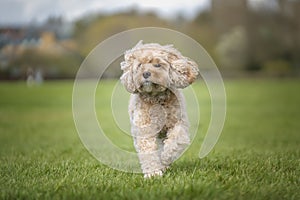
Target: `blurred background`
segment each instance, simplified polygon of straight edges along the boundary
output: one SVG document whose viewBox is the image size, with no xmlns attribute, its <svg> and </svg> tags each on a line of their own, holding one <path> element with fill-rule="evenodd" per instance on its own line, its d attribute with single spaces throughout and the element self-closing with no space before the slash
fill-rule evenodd
<svg viewBox="0 0 300 200">
<path fill-rule="evenodd" d="M 0 5 L 0 80 L 24 80 L 41 82 L 45 79 L 73 79 L 81 63 L 90 51 L 100 42 L 116 33 L 129 29 L 148 26 L 164 27 L 183 32 L 197 41 L 205 48 L 215 61 L 224 77 L 300 77 L 300 0 L 194 0 L 142 1 L 132 0 L 121 2 L 114 0 L 88 0 L 84 1 L 76 0 L 67 0 L 63 1 L 55 0 L 1 0 Z M 120 76 L 121 72 L 117 61 L 103 76 L 107 78 L 115 78 Z"/>
</svg>

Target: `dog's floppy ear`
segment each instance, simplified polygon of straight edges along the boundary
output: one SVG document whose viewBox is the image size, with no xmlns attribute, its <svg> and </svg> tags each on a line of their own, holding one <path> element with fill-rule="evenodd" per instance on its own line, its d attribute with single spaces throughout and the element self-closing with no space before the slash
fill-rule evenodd
<svg viewBox="0 0 300 200">
<path fill-rule="evenodd" d="M 134 63 L 129 60 L 125 61 L 121 62 L 121 68 L 123 71 L 123 73 L 121 77 L 120 78 L 121 82 L 125 87 L 128 92 L 132 93 L 136 93 L 137 91 L 137 89 L 134 84 L 133 78 L 133 74 L 132 65 Z"/>
<path fill-rule="evenodd" d="M 142 46 L 142 41 L 139 41 L 133 48 L 125 52 L 124 57 L 124 61 L 120 63 L 121 67 L 121 69 L 123 72 L 122 76 L 120 78 L 121 82 L 125 87 L 128 92 L 132 93 L 136 93 L 137 91 L 137 89 L 134 83 L 133 78 L 133 64 L 135 59 L 134 52 L 141 44 Z"/>
<path fill-rule="evenodd" d="M 170 53 L 168 57 L 169 62 L 171 66 L 170 67 L 170 76 L 171 84 L 173 87 L 180 88 L 185 88 L 196 80 L 199 74 L 199 70 L 197 64 L 192 60 L 179 54 Z"/>
</svg>

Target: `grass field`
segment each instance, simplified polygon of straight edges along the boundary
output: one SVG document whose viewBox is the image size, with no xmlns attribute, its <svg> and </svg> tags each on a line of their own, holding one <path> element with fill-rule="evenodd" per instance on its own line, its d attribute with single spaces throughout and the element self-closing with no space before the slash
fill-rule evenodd
<svg viewBox="0 0 300 200">
<path fill-rule="evenodd" d="M 162 178 L 144 180 L 141 174 L 133 174 L 117 171 L 103 165 L 93 158 L 83 146 L 77 134 L 72 117 L 72 82 L 47 82 L 41 86 L 28 88 L 24 83 L 0 83 L 0 199 L 7 199 L 281 199 L 300 199 L 300 80 L 229 80 L 225 82 L 227 94 L 227 116 L 224 130 L 216 147 L 206 158 L 199 160 L 198 155 L 202 139 L 209 122 L 209 98 L 203 83 L 196 83 L 193 87 L 197 94 L 201 110 L 201 118 L 199 132 L 190 148 L 172 167 Z M 112 132 L 113 138 L 114 126 L 113 121 L 106 116 L 110 116 L 110 110 L 99 101 L 110 97 L 114 84 L 108 81 L 104 83 L 105 90 L 97 93 L 100 97 L 96 107 L 102 111 L 100 117 L 105 126 L 106 132 Z"/>
</svg>

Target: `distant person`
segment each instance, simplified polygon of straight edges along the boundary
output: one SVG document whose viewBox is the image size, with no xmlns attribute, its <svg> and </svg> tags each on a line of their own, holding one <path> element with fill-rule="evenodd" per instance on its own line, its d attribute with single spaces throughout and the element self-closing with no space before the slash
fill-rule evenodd
<svg viewBox="0 0 300 200">
<path fill-rule="evenodd" d="M 37 85 L 41 85 L 43 83 L 43 79 L 42 70 L 38 69 L 35 74 L 35 75 L 34 79 L 35 77 L 35 82 Z"/>
<path fill-rule="evenodd" d="M 34 77 L 34 72 L 32 68 L 31 67 L 27 69 L 27 77 L 26 82 L 28 87 L 30 87 L 34 85 L 34 80 L 35 82 Z"/>
<path fill-rule="evenodd" d="M 44 80 L 42 72 L 43 71 L 39 69 L 35 71 L 31 68 L 28 68 L 27 73 L 27 81 L 26 79 L 27 85 L 28 87 L 32 87 L 34 85 L 40 85 L 42 84 Z"/>
</svg>

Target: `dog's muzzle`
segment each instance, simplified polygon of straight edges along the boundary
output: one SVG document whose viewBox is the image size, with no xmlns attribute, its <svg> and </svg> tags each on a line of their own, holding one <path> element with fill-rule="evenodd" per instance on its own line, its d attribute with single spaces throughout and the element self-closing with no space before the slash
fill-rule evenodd
<svg viewBox="0 0 300 200">
<path fill-rule="evenodd" d="M 154 95 L 155 95 L 159 93 L 164 92 L 167 88 L 159 84 L 151 82 L 152 81 L 145 80 L 147 81 L 143 82 L 139 90 L 142 92 L 148 93 Z"/>
</svg>

